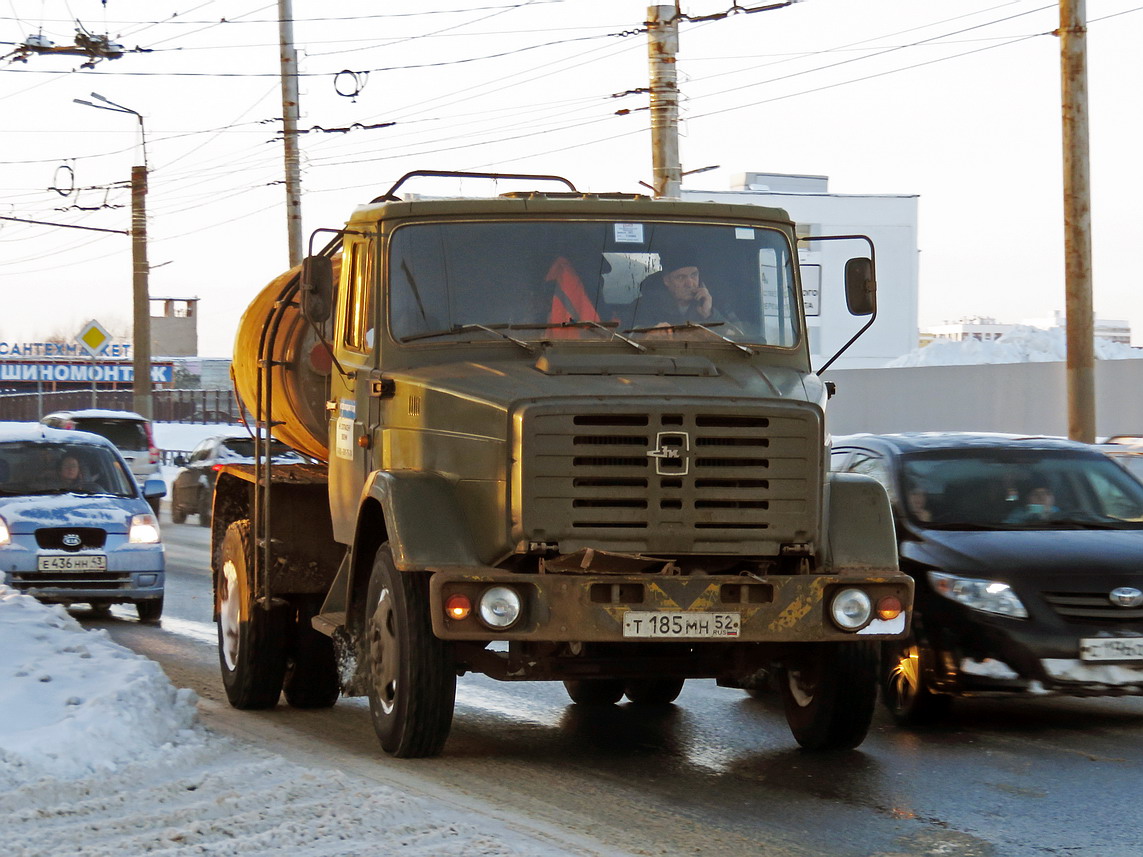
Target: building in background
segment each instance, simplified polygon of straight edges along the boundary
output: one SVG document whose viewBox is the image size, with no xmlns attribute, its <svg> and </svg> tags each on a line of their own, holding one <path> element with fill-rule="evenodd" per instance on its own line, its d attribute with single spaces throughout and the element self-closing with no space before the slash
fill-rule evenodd
<svg viewBox="0 0 1143 857">
<path fill-rule="evenodd" d="M 918 346 L 919 254 L 917 240 L 918 195 L 889 194 L 836 194 L 828 192 L 828 176 L 746 173 L 734 177 L 731 191 L 682 190 L 682 197 L 687 200 L 755 204 L 785 209 L 795 222 L 799 237 L 834 235 L 867 235 L 875 244 L 878 286 L 878 316 L 875 324 L 834 364 L 835 368 L 877 368 Z M 868 245 L 862 240 L 798 242 L 810 349 L 814 367 L 821 365 L 843 347 L 868 319 L 850 316 L 845 303 L 844 264 L 849 258 L 869 255 Z"/>
<path fill-rule="evenodd" d="M 197 304 L 200 298 L 176 297 L 151 297 L 150 339 L 152 355 L 167 357 L 191 357 L 198 355 L 197 320 Z M 161 314 L 156 315 L 156 306 L 160 309 Z"/>
<path fill-rule="evenodd" d="M 1019 323 L 1002 323 L 991 317 L 975 316 L 963 318 L 957 321 L 931 326 L 921 332 L 920 341 L 923 346 L 936 341 L 966 342 L 971 341 L 983 342 L 995 341 L 1005 334 L 1022 327 L 1031 327 L 1043 330 L 1066 330 L 1066 319 L 1063 312 L 1057 310 L 1051 319 L 1027 319 Z M 1094 335 L 1096 339 L 1124 345 L 1131 345 L 1131 327 L 1128 321 L 1095 318 Z"/>
</svg>

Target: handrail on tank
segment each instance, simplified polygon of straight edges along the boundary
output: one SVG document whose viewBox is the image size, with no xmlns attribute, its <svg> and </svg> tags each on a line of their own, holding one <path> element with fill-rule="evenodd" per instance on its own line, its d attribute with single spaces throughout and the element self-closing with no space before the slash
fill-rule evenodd
<svg viewBox="0 0 1143 857">
<path fill-rule="evenodd" d="M 414 177 L 444 177 L 467 178 L 482 178 L 492 180 L 525 180 L 558 182 L 563 184 L 576 194 L 580 193 L 571 181 L 563 177 L 555 175 L 539 174 L 496 173 L 453 171 L 423 170 L 415 170 L 405 174 L 384 194 L 373 199 L 370 203 L 376 203 L 390 201 L 399 201 L 395 194 L 398 188 L 407 180 Z"/>
<path fill-rule="evenodd" d="M 268 571 L 271 561 L 270 526 L 272 467 L 270 456 L 270 443 L 273 424 L 273 356 L 277 338 L 286 307 L 293 305 L 300 286 L 300 267 L 284 284 L 275 302 L 274 309 L 263 322 L 259 337 L 255 407 L 254 414 L 254 469 L 253 536 L 255 547 L 253 572 L 256 590 L 261 590 L 263 609 L 271 610 L 272 602 Z M 333 256 L 342 243 L 343 230 L 316 230 L 337 232 L 336 236 L 320 251 L 320 255 Z"/>
</svg>

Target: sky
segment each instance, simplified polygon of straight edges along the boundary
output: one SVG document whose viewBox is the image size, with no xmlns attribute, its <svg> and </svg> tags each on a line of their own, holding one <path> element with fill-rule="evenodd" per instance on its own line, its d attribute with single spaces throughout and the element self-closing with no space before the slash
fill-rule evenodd
<svg viewBox="0 0 1143 857">
<path fill-rule="evenodd" d="M 680 24 L 681 158 L 684 171 L 718 166 L 685 179 L 684 188 L 722 191 L 745 171 L 828 175 L 832 192 L 919 195 L 920 325 L 983 314 L 1005 323 L 1050 316 L 1064 306 L 1062 150 L 1058 5 L 1034 0 L 961 0 L 956 4 L 892 0 L 802 0 L 781 9 L 726 15 L 732 0 L 684 0 L 681 10 L 694 20 Z M 228 357 L 239 316 L 259 289 L 287 266 L 276 3 L 250 0 L 5 0 L 0 15 L 0 50 L 8 51 L 32 34 L 71 44 L 78 19 L 90 33 L 109 35 L 129 52 L 85 70 L 77 57 L 39 55 L 0 62 L 0 216 L 117 230 L 129 228 L 129 194 L 123 185 L 141 154 L 136 117 L 73 103 L 96 92 L 143 115 L 147 141 L 149 254 L 153 297 L 198 297 L 200 355 Z M 362 0 L 293 0 L 295 42 L 299 51 L 304 230 L 340 227 L 356 205 L 370 201 L 410 169 L 559 173 L 586 191 L 639 191 L 652 177 L 647 87 L 646 4 L 629 0 L 392 0 L 382 6 Z M 1138 93 L 1143 85 L 1143 0 L 1091 0 L 1087 3 L 1095 314 L 1129 321 L 1143 344 L 1143 294 L 1137 284 L 1133 218 L 1143 191 Z M 34 341 L 75 332 L 92 317 L 116 334 L 130 329 L 131 243 L 124 235 L 0 221 L 0 341 Z M 447 188 L 427 181 L 409 190 L 482 194 L 491 185 L 467 180 Z M 881 300 L 892 300 L 893 283 L 881 282 Z"/>
<path fill-rule="evenodd" d="M 405 857 L 511 857 L 571 857 L 585 852 L 552 842 L 527 823 L 501 816 L 494 819 L 444 797 L 368 780 L 340 770 L 311 768 L 210 731 L 200 714 L 211 706 L 190 690 L 174 688 L 158 664 L 115 643 L 104 630 L 86 630 L 62 606 L 49 606 L 0 584 L 0 765 L 0 826 L 4 831 L 4 853 L 21 857 L 56 857 L 63 854 L 108 857 L 138 854 L 188 854 L 263 855 L 280 852 L 284 840 L 295 857 L 401 854 Z M 213 633 L 212 626 L 164 619 L 163 630 L 199 638 Z"/>
</svg>

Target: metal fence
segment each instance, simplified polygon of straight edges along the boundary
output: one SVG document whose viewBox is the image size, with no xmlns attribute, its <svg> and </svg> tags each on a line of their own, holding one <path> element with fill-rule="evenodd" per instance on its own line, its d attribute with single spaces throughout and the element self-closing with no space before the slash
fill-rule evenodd
<svg viewBox="0 0 1143 857">
<path fill-rule="evenodd" d="M 114 391 L 75 391 L 9 394 L 0 395 L 0 421 L 37 421 L 44 415 L 57 411 L 93 408 L 134 411 L 133 394 L 130 389 Z M 240 421 L 239 405 L 233 390 L 153 390 L 153 420 L 160 422 L 206 424 L 220 423 L 236 423 Z"/>
</svg>

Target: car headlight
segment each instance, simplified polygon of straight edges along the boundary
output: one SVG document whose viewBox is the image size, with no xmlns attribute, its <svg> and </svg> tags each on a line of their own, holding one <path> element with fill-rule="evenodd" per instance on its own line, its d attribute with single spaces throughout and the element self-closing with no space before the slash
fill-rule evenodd
<svg viewBox="0 0 1143 857">
<path fill-rule="evenodd" d="M 151 514 L 136 514 L 131 519 L 129 529 L 129 544 L 154 544 L 160 541 L 159 525 L 156 517 Z"/>
<path fill-rule="evenodd" d="M 961 577 L 929 570 L 928 578 L 935 591 L 945 597 L 976 610 L 1017 618 L 1028 618 L 1027 610 L 1008 584 L 999 581 Z"/>
<path fill-rule="evenodd" d="M 5 520 L 0 516 L 0 545 L 9 545 L 11 542 L 11 538 L 10 531 Z"/>
</svg>

